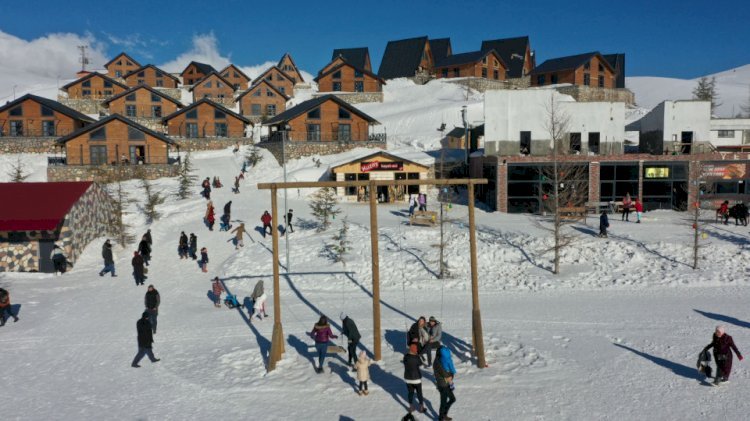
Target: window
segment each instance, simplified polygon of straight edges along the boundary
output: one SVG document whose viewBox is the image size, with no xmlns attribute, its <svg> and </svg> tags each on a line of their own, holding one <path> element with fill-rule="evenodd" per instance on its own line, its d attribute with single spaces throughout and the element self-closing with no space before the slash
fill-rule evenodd
<svg viewBox="0 0 750 421">
<path fill-rule="evenodd" d="M 261 115 L 261 104 L 251 104 L 251 115 L 256 116 L 257 116 Z"/>
<path fill-rule="evenodd" d="M 269 74 L 266 78 L 267 81 L 272 82 L 273 80 L 273 75 L 271 74 Z"/>
<path fill-rule="evenodd" d="M 42 136 L 56 136 L 56 133 L 55 122 L 51 120 L 45 120 L 47 121 L 42 121 Z"/>
<path fill-rule="evenodd" d="M 334 72 L 332 76 L 333 79 L 341 79 L 341 70 Z"/>
<path fill-rule="evenodd" d="M 488 74 L 487 68 L 482 68 L 482 76 L 483 78 L 487 78 L 487 74 Z"/>
<path fill-rule="evenodd" d="M 89 80 L 85 80 L 87 81 L 83 81 L 81 85 L 83 87 L 91 87 L 91 81 Z"/>
<path fill-rule="evenodd" d="M 145 84 L 145 80 L 143 79 L 138 79 L 137 82 L 138 85 L 143 85 Z"/>
<path fill-rule="evenodd" d="M 497 59 L 492 60 L 494 61 L 494 68 L 499 68 L 499 63 Z"/>
<path fill-rule="evenodd" d="M 308 124 L 307 127 L 307 141 L 321 141 L 320 125 L 318 124 Z"/>
<path fill-rule="evenodd" d="M 234 78 L 238 78 L 240 77 L 238 73 L 236 72 L 234 72 L 233 75 Z"/>
<path fill-rule="evenodd" d="M 341 141 L 350 141 L 351 139 L 351 125 L 349 124 L 340 124 L 338 127 L 338 140 Z"/>
<path fill-rule="evenodd" d="M 126 65 L 129 66 L 133 66 L 133 63 L 129 62 L 131 61 L 126 61 Z M 118 64 L 121 64 L 121 62 L 118 62 Z"/>
<path fill-rule="evenodd" d="M 23 121 L 19 120 L 11 120 L 10 123 L 10 130 L 9 135 L 12 136 L 23 136 L 24 131 L 23 128 Z"/>
<path fill-rule="evenodd" d="M 120 70 L 116 70 L 115 73 L 115 77 L 120 78 L 122 77 L 122 72 Z"/>
<path fill-rule="evenodd" d="M 240 89 L 240 84 L 236 83 L 234 85 L 233 83 L 233 88 L 236 90 Z"/>
<path fill-rule="evenodd" d="M 281 87 L 277 87 L 277 89 L 278 89 L 280 93 L 285 94 L 285 88 L 280 86 Z"/>
<path fill-rule="evenodd" d="M 227 124 L 225 123 L 215 123 L 214 127 L 215 131 L 215 136 L 220 137 L 227 137 L 228 130 L 227 129 Z"/>
<path fill-rule="evenodd" d="M 500 79 L 499 78 L 499 72 L 498 70 L 494 70 L 493 73 L 493 78 L 496 80 Z"/>
<path fill-rule="evenodd" d="M 315 108 L 307 113 L 307 118 L 312 119 L 320 119 L 321 115 L 320 110 L 320 108 Z"/>
<path fill-rule="evenodd" d="M 45 116 L 49 117 L 54 116 L 54 111 L 50 108 L 46 106 L 43 105 L 42 104 L 40 114 L 41 112 L 41 116 Z"/>
<path fill-rule="evenodd" d="M 211 88 L 212 86 L 212 85 L 211 81 L 207 81 L 209 82 L 204 83 L 203 87 L 206 88 Z"/>
<path fill-rule="evenodd" d="M 10 116 L 22 116 L 23 114 L 23 110 L 21 105 L 10 110 L 9 113 Z"/>
<path fill-rule="evenodd" d="M 277 74 L 277 81 L 283 81 L 284 79 L 284 78 L 281 74 Z"/>
<path fill-rule="evenodd" d="M 598 71 L 600 72 L 604 72 L 604 67 L 602 63 L 599 63 L 598 66 Z"/>
<path fill-rule="evenodd" d="M 341 91 L 341 82 L 333 82 L 332 85 L 332 91 L 336 92 Z"/>
<path fill-rule="evenodd" d="M 134 105 L 126 105 L 125 109 L 127 118 L 128 117 L 136 117 L 136 106 Z"/>
<path fill-rule="evenodd" d="M 590 74 L 588 73 L 584 73 L 583 78 L 583 82 L 585 86 L 590 86 Z"/>
<path fill-rule="evenodd" d="M 558 82 L 558 76 L 555 72 L 554 74 L 551 74 L 550 81 L 551 84 L 557 84 Z"/>
<path fill-rule="evenodd" d="M 90 133 L 90 140 L 93 141 L 106 140 L 106 127 L 102 127 L 96 130 L 95 130 Z"/>
<path fill-rule="evenodd" d="M 112 90 L 107 90 L 106 88 L 103 92 L 103 95 L 106 96 L 111 96 L 112 94 Z"/>
<path fill-rule="evenodd" d="M 591 65 L 590 61 L 584 64 L 584 69 L 586 70 L 590 70 L 590 65 Z"/>
<path fill-rule="evenodd" d="M 601 89 L 602 88 L 605 86 L 605 79 L 603 75 L 599 75 L 601 76 L 598 76 L 598 85 Z"/>
<path fill-rule="evenodd" d="M 454 67 L 453 72 L 454 77 L 459 77 L 460 75 L 460 70 L 459 68 L 455 68 Z"/>
<path fill-rule="evenodd" d="M 354 186 L 350 186 L 346 187 L 346 195 L 351 196 L 355 196 L 357 195 L 358 187 Z M 345 181 L 356 181 L 357 178 L 357 174 L 353 173 L 345 173 L 344 176 Z"/>
<path fill-rule="evenodd" d="M 223 75 L 222 73 L 222 77 L 228 78 L 230 75 L 229 71 L 225 72 Z"/>
<path fill-rule="evenodd" d="M 520 131 L 520 153 L 524 155 L 529 155 L 531 152 L 531 131 Z"/>
<path fill-rule="evenodd" d="M 262 95 L 261 89 L 258 89 L 253 92 L 252 96 L 259 97 Z"/>
<path fill-rule="evenodd" d="M 721 138 L 734 138 L 735 136 L 734 130 L 719 130 L 718 133 L 718 137 Z"/>
<path fill-rule="evenodd" d="M 219 110 L 214 110 L 214 118 L 217 119 L 226 119 L 226 114 L 223 112 Z"/>
<path fill-rule="evenodd" d="M 82 96 L 85 97 L 90 97 L 91 95 L 91 90 L 89 89 L 83 89 L 82 92 Z"/>
<path fill-rule="evenodd" d="M 268 104 L 267 107 L 267 115 L 271 117 L 276 115 L 276 105 L 274 104 Z"/>
<path fill-rule="evenodd" d="M 361 70 L 357 69 L 355 69 L 354 73 L 354 77 L 357 78 L 362 78 L 363 76 L 363 72 Z"/>
<path fill-rule="evenodd" d="M 364 92 L 364 85 L 363 81 L 355 81 L 354 84 L 354 91 L 357 92 Z"/>
<path fill-rule="evenodd" d="M 448 70 L 449 69 L 446 68 L 442 69 L 442 76 L 443 78 L 447 78 L 448 76 Z"/>
<path fill-rule="evenodd" d="M 189 119 L 197 119 L 198 117 L 198 111 L 197 109 L 193 109 L 191 110 L 186 112 L 186 118 Z"/>
<path fill-rule="evenodd" d="M 104 88 L 112 88 L 113 85 L 112 84 L 110 81 L 106 81 L 106 79 L 103 84 Z"/>
<path fill-rule="evenodd" d="M 217 98 L 221 99 L 225 98 L 225 95 L 222 93 L 221 93 L 217 95 Z"/>
<path fill-rule="evenodd" d="M 487 58 L 486 56 L 482 58 L 482 62 L 485 66 L 487 63 Z"/>
<path fill-rule="evenodd" d="M 125 98 L 126 101 L 136 101 L 136 94 L 134 93 L 130 93 L 132 94 L 128 94 Z"/>
<path fill-rule="evenodd" d="M 272 90 L 268 89 L 266 91 L 266 96 L 269 97 L 275 97 L 276 95 Z"/>
<path fill-rule="evenodd" d="M 589 132 L 588 137 L 588 148 L 589 152 L 593 153 L 598 154 L 600 150 L 600 133 L 598 132 Z"/>
<path fill-rule="evenodd" d="M 351 115 L 349 111 L 348 111 L 342 107 L 339 107 L 339 110 L 338 115 L 339 119 L 351 119 Z"/>
<path fill-rule="evenodd" d="M 162 87 L 164 86 L 164 82 L 163 79 L 156 79 L 156 87 Z"/>
<path fill-rule="evenodd" d="M 137 73 L 137 77 L 143 78 L 144 76 L 145 78 L 145 73 L 146 72 L 142 71 Z"/>
<path fill-rule="evenodd" d="M 155 74 L 157 78 L 161 78 L 163 77 L 163 73 L 162 72 L 157 70 L 156 72 L 155 70 Z"/>
<path fill-rule="evenodd" d="M 90 146 L 90 164 L 95 165 L 101 165 L 107 163 L 107 147 L 104 145 L 98 145 L 94 146 Z"/>
<path fill-rule="evenodd" d="M 129 126 L 128 129 L 128 140 L 135 141 L 140 141 L 145 140 L 145 134 L 141 131 L 133 127 Z"/>
<path fill-rule="evenodd" d="M 537 76 L 537 84 L 538 86 L 542 86 L 544 85 L 546 81 L 545 80 L 545 75 L 543 74 L 541 74 Z"/>
<path fill-rule="evenodd" d="M 161 98 L 160 96 L 155 94 L 151 94 L 151 102 L 161 102 Z"/>
<path fill-rule="evenodd" d="M 199 137 L 199 134 L 198 127 L 197 123 L 186 123 L 186 137 L 191 138 L 195 138 Z"/>
<path fill-rule="evenodd" d="M 581 152 L 581 133 L 569 133 L 569 148 L 570 152 Z"/>
<path fill-rule="evenodd" d="M 162 116 L 162 108 L 159 104 L 159 106 L 152 106 L 151 109 L 151 114 L 152 118 L 161 118 Z"/>
<path fill-rule="evenodd" d="M 222 82 L 218 81 L 216 83 L 216 87 L 218 88 L 222 88 L 223 86 Z"/>
</svg>

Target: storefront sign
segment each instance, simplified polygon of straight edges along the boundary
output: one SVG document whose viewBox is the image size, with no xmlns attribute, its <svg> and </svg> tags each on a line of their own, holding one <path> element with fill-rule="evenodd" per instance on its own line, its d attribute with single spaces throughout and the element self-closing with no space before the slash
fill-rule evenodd
<svg viewBox="0 0 750 421">
<path fill-rule="evenodd" d="M 705 178 L 735 179 L 744 178 L 746 173 L 746 166 L 742 163 L 736 163 L 732 164 L 703 164 L 703 174 Z"/>
<path fill-rule="evenodd" d="M 662 179 L 669 178 L 670 174 L 670 167 L 646 167 L 645 170 L 644 178 L 649 179 Z"/>
<path fill-rule="evenodd" d="M 381 171 L 403 171 L 403 162 L 383 162 L 376 161 L 372 162 L 361 162 L 360 167 L 360 172 Z"/>
</svg>

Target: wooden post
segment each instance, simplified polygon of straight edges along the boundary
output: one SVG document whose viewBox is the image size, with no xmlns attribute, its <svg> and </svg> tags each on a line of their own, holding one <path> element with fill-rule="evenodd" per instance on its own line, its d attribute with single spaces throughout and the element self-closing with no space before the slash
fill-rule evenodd
<svg viewBox="0 0 750 421">
<path fill-rule="evenodd" d="M 380 314 L 379 270 L 378 232 L 377 215 L 377 193 L 375 183 L 370 182 L 369 188 L 370 217 L 372 265 L 372 282 L 373 304 L 373 338 L 374 360 L 377 361 L 381 360 L 381 337 Z"/>
<path fill-rule="evenodd" d="M 283 332 L 281 321 L 280 291 L 279 272 L 278 229 L 277 228 L 278 224 L 277 205 L 277 189 L 274 185 L 271 189 L 272 223 L 273 279 L 274 301 L 274 321 L 271 348 L 268 363 L 267 371 L 271 371 L 275 369 L 277 362 L 281 359 L 281 355 L 284 353 Z"/>
<path fill-rule="evenodd" d="M 483 332 L 481 320 L 479 299 L 478 286 L 477 257 L 477 251 L 475 227 L 475 212 L 474 183 L 468 182 L 468 200 L 470 240 L 471 270 L 472 306 L 472 328 L 473 346 L 479 368 L 484 368 L 487 366 L 485 358 L 483 340 Z"/>
</svg>

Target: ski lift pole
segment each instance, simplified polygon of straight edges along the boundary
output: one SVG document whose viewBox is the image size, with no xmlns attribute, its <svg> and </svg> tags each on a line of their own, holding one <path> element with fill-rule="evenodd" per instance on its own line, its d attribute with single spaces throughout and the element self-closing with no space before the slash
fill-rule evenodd
<svg viewBox="0 0 750 421">
<path fill-rule="evenodd" d="M 274 320 L 271 347 L 267 370 L 269 372 L 274 370 L 284 351 L 283 331 L 281 321 L 280 291 L 279 272 L 279 252 L 278 229 L 277 187 L 271 187 L 272 227 L 272 247 L 273 255 L 272 259 L 273 273 L 274 303 Z"/>
<path fill-rule="evenodd" d="M 475 227 L 475 211 L 474 184 L 469 179 L 468 188 L 468 211 L 470 242 L 471 272 L 472 304 L 472 326 L 473 346 L 479 368 L 487 368 L 484 351 L 483 333 L 480 310 L 478 287 L 477 256 L 477 251 Z"/>
<path fill-rule="evenodd" d="M 373 304 L 373 341 L 374 361 L 381 361 L 381 336 L 380 311 L 379 265 L 378 238 L 377 209 L 376 186 L 374 182 L 369 183 L 370 220 L 372 265 L 372 282 Z"/>
</svg>

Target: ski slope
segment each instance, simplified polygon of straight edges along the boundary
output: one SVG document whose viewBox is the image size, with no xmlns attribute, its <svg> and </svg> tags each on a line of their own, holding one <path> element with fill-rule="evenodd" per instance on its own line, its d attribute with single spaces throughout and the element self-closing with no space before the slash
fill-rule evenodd
<svg viewBox="0 0 750 421">
<path fill-rule="evenodd" d="M 700 270 L 689 269 L 691 232 L 683 214 L 664 211 L 646 213 L 642 224 L 624 223 L 612 217 L 610 239 L 595 238 L 595 220 L 570 228 L 579 235 L 576 245 L 563 254 L 561 276 L 550 274 L 549 236 L 530 216 L 477 212 L 479 271 L 484 338 L 489 368 L 479 370 L 466 355 L 472 341 L 466 207 L 457 203 L 449 209 L 447 261 L 452 277 L 443 281 L 436 278 L 438 229 L 404 225 L 404 205 L 380 205 L 378 209 L 383 349 L 383 360 L 371 367 L 370 396 L 356 396 L 354 377 L 339 357 L 327 358 L 325 374 L 314 373 L 312 340 L 306 336 L 321 312 L 329 316 L 336 334 L 340 330 L 339 312 L 346 312 L 359 324 L 363 349 L 372 352 L 372 312 L 368 207 L 347 203 L 329 231 L 317 233 L 303 191 L 288 191 L 288 201 L 296 216 L 295 232 L 289 235 L 289 275 L 281 277 L 281 296 L 286 352 L 276 371 L 267 374 L 264 366 L 270 346 L 272 319 L 250 323 L 241 311 L 214 308 L 208 296 L 212 276 L 221 276 L 228 290 L 244 299 L 259 279 L 265 280 L 269 314 L 273 314 L 271 240 L 254 231 L 241 250 L 235 251 L 228 232 L 209 232 L 202 223 L 206 202 L 198 194 L 198 180 L 217 174 L 227 187 L 240 169 L 241 157 L 224 150 L 192 154 L 198 178 L 195 197 L 180 201 L 172 194 L 160 209 L 164 216 L 150 226 L 155 244 L 147 284 L 154 283 L 162 298 L 154 352 L 162 361 L 135 369 L 129 365 L 137 350 L 135 324 L 143 310 L 144 287 L 135 287 L 129 264 L 134 246 L 115 250 L 118 277 L 99 277 L 102 238 L 92 243 L 72 271 L 64 275 L 0 273 L 0 286 L 9 290 L 14 303 L 20 306 L 20 321 L 0 328 L 4 419 L 207 419 L 211 418 L 345 420 L 399 419 L 406 411 L 401 355 L 405 350 L 405 331 L 416 317 L 433 315 L 442 321 L 446 345 L 455 353 L 457 402 L 450 413 L 454 419 L 490 420 L 507 419 L 745 419 L 750 408 L 747 363 L 736 361 L 731 384 L 713 389 L 693 369 L 698 351 L 709 342 L 715 324 L 724 323 L 740 349 L 749 354 L 747 260 L 750 256 L 748 228 L 709 224 Z M 261 213 L 270 207 L 270 193 L 254 188 L 256 182 L 281 180 L 281 169 L 269 154 L 249 173 L 236 196 L 228 187 L 212 191 L 217 213 L 232 199 L 233 225 L 243 221 L 251 232 L 258 224 Z M 178 259 L 176 250 L 180 230 L 198 235 L 198 246 L 209 248 L 209 273 L 202 273 L 195 262 Z M 352 248 L 345 265 L 331 263 L 321 251 L 347 217 Z M 294 179 L 319 179 L 327 167 L 316 168 L 306 158 L 288 164 Z M 423 371 L 425 394 L 430 410 L 416 419 L 434 419 L 440 402 L 430 371 Z M 139 236 L 148 228 L 134 203 L 127 218 Z M 167 194 L 176 191 L 176 180 L 161 179 L 155 185 Z M 285 240 L 281 238 L 281 273 L 286 273 Z M 134 198 L 143 200 L 135 181 L 127 184 Z"/>
</svg>

